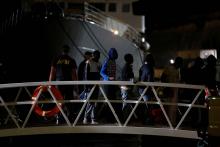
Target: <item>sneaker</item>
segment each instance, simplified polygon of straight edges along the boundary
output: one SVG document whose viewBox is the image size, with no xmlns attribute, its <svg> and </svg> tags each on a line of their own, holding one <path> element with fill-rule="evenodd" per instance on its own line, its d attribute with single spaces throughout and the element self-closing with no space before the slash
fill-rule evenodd
<svg viewBox="0 0 220 147">
<path fill-rule="evenodd" d="M 59 125 L 60 121 L 59 123 L 59 117 L 60 116 L 56 115 L 56 125 Z M 45 116 L 44 119 L 46 118 Z"/>
<path fill-rule="evenodd" d="M 93 121 L 92 119 L 91 124 L 95 125 L 99 123 L 94 120 Z"/>
<path fill-rule="evenodd" d="M 83 124 L 88 124 L 87 118 L 84 118 L 83 120 Z"/>
<path fill-rule="evenodd" d="M 59 119 L 56 119 L 56 125 L 59 125 Z"/>
</svg>

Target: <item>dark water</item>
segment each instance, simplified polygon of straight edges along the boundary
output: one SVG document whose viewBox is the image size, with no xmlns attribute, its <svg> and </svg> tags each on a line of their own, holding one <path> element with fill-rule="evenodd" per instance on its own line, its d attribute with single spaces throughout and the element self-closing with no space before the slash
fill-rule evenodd
<svg viewBox="0 0 220 147">
<path fill-rule="evenodd" d="M 197 146 L 197 142 L 198 140 L 189 139 L 177 138 L 166 137 L 146 136 L 138 135 L 106 134 L 61 134 L 57 135 L 44 135 L 26 136 L 12 137 L 0 138 L 0 141 L 1 147 L 8 146 L 16 146 L 18 145 L 23 147 L 24 146 L 31 147 L 35 146 L 60 147 L 162 147 L 166 146 L 173 147 L 195 147 Z"/>
</svg>

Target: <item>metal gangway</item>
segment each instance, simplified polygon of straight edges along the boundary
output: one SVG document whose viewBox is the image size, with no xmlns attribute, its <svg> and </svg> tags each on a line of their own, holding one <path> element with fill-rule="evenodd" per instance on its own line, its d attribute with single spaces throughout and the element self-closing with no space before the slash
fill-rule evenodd
<svg viewBox="0 0 220 147">
<path fill-rule="evenodd" d="M 29 135 L 52 134 L 79 133 L 93 133 L 116 134 L 126 134 L 149 135 L 163 136 L 196 139 L 201 139 L 197 133 L 197 129 L 192 127 L 189 117 L 193 109 L 206 110 L 206 105 L 199 103 L 199 99 L 204 99 L 204 94 L 205 86 L 199 85 L 193 85 L 172 83 L 150 82 L 138 82 L 136 83 L 124 81 L 51 81 L 49 82 L 36 82 L 14 83 L 0 84 L 0 130 L 0 137 Z M 88 102 L 95 102 L 102 106 L 107 106 L 112 114 L 115 121 L 114 123 L 102 122 L 100 120 L 99 124 L 93 125 L 88 124 L 84 125 L 82 122 L 82 118 L 84 114 L 84 110 Z M 81 100 L 77 94 L 76 97 L 65 99 L 57 98 L 57 93 L 51 88 L 58 85 L 67 85 L 71 86 L 84 85 L 92 85 L 92 88 L 88 95 L 87 99 Z M 141 124 L 138 120 L 141 116 L 137 111 L 140 105 L 147 107 L 152 106 L 152 108 L 156 107 L 161 111 L 163 122 L 156 122 L 152 124 Z M 35 111 L 36 106 L 48 105 L 49 104 L 53 104 L 58 110 L 60 115 L 63 119 L 63 122 L 58 123 L 52 119 L 52 121 L 44 116 L 38 116 Z M 140 86 L 144 86 L 144 90 L 142 94 L 134 93 L 132 95 L 128 100 L 123 101 L 120 97 L 120 86 L 126 85 L 134 88 L 133 92 Z M 165 88 L 174 88 L 182 91 L 178 96 L 178 101 L 175 103 L 170 102 L 160 94 L 160 90 Z M 126 119 L 123 122 L 117 112 L 115 105 L 121 106 L 123 102 L 125 102 L 131 106 L 130 112 Z M 107 85 L 115 85 L 118 89 L 118 98 L 113 99 L 109 99 L 105 92 L 104 87 Z M 177 106 L 177 111 L 178 118 L 176 124 L 172 124 L 166 108 L 173 105 Z M 77 106 L 78 110 L 73 119 L 70 119 L 64 107 L 67 104 L 73 107 Z M 152 98 L 148 101 L 144 101 L 143 98 L 144 94 L 150 87 L 153 93 Z M 95 87 L 99 87 L 99 98 L 90 100 L 90 97 L 94 91 Z M 48 96 L 43 96 L 46 90 Z M 189 98 L 189 93 L 194 96 Z M 100 111 L 105 110 L 100 107 Z M 186 95 L 186 99 L 182 97 Z"/>
</svg>

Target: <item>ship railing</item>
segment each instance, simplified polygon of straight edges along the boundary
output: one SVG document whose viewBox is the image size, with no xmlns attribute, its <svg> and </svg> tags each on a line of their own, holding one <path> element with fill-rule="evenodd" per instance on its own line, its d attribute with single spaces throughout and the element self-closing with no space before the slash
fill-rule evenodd
<svg viewBox="0 0 220 147">
<path fill-rule="evenodd" d="M 0 22 L 1 31 L 0 33 L 3 33 L 7 31 L 8 29 L 13 28 L 20 22 L 23 16 L 23 10 L 21 9 L 17 9 L 14 11 L 3 19 L 4 20 Z"/>
<path fill-rule="evenodd" d="M 117 19 L 107 15 L 102 11 L 91 5 L 86 2 L 84 4 L 84 8 L 78 8 L 80 9 L 84 9 L 79 12 L 81 13 L 74 13 L 74 10 L 68 10 L 71 12 L 65 12 L 65 16 L 69 17 L 68 16 L 80 18 L 91 23 L 93 23 L 118 35 L 125 38 L 139 46 L 142 44 L 141 37 L 142 39 L 142 35 L 136 29 L 129 25 Z M 24 14 L 22 13 L 24 13 L 22 9 L 18 9 L 14 11 L 9 15 L 9 16 L 4 19 L 4 21 L 0 22 L 1 32 L 2 33 L 7 31 L 7 29 L 11 28 L 17 25 L 21 20 Z M 45 18 L 47 17 L 46 12 L 44 17 Z"/>
<path fill-rule="evenodd" d="M 198 101 L 203 101 L 204 97 L 204 91 L 205 87 L 200 85 L 194 85 L 171 83 L 149 82 L 140 82 L 136 83 L 123 81 L 52 81 L 50 82 L 36 82 L 16 83 L 0 84 L 0 88 L 1 94 L 0 94 L 1 124 L 0 131 L 9 128 L 25 128 L 34 127 L 34 124 L 40 126 L 46 125 L 44 124 L 39 123 L 35 123 L 39 121 L 36 119 L 31 119 L 31 116 L 35 116 L 34 109 L 36 105 L 45 105 L 49 103 L 52 103 L 58 107 L 60 111 L 60 113 L 64 120 L 64 123 L 56 124 L 61 126 L 66 125 L 69 127 L 76 127 L 82 125 L 81 120 L 85 109 L 88 102 L 94 102 L 107 105 L 114 117 L 118 127 L 127 127 L 129 126 L 138 127 L 138 123 L 136 124 L 132 117 L 136 117 L 136 113 L 137 108 L 141 105 L 146 105 L 146 107 L 153 106 L 157 106 L 162 113 L 165 123 L 159 125 L 168 129 L 175 130 L 180 130 L 184 128 L 184 120 L 187 120 L 187 117 L 192 110 L 196 108 L 207 110 L 205 103 L 198 103 Z M 57 100 L 56 97 L 49 87 L 52 85 L 70 85 L 74 86 L 81 85 L 93 85 L 91 90 L 88 94 L 87 99 L 81 100 L 78 95 L 74 97 L 62 100 Z M 128 100 L 123 100 L 119 97 L 114 99 L 109 99 L 105 92 L 103 87 L 107 85 L 113 85 L 119 88 L 123 85 L 140 87 L 139 86 L 145 87 L 143 91 L 140 95 L 136 93 L 136 97 L 130 98 L 129 96 Z M 177 102 L 167 101 L 164 97 L 159 94 L 160 90 L 157 89 L 164 88 L 172 88 L 182 90 L 181 95 L 181 100 L 179 97 Z M 75 104 L 80 104 L 79 110 L 74 119 L 75 120 L 70 120 L 67 113 L 64 109 L 60 104 L 70 104 L 74 107 Z M 116 105 L 120 104 L 120 107 L 123 103 L 131 104 L 132 108 L 129 114 L 123 122 L 117 112 L 118 111 Z M 177 106 L 178 111 L 182 111 L 179 119 L 176 124 L 172 124 L 169 116 L 167 110 L 171 106 Z M 45 100 L 45 97 L 42 101 L 41 95 L 43 93 L 41 89 L 38 94 L 34 100 L 32 99 L 32 95 L 35 88 L 39 86 L 46 86 L 51 98 Z M 99 98 L 90 100 L 91 95 L 94 91 L 95 87 L 98 87 L 100 93 Z M 144 101 L 144 93 L 150 88 L 152 91 L 152 98 L 148 101 Z M 193 90 L 194 96 L 189 98 L 189 92 L 189 90 Z M 157 123 L 150 127 L 158 127 Z M 188 130 L 195 130 L 195 128 L 188 128 Z M 19 115 L 23 115 L 23 120 Z M 183 98 L 182 96 L 187 96 L 187 98 Z M 50 127 L 51 123 L 47 124 Z M 184 92 L 188 93 L 188 94 L 184 94 Z"/>
<path fill-rule="evenodd" d="M 122 37 L 123 37 L 136 44 L 139 46 L 142 42 L 141 41 L 142 36 L 141 33 L 131 26 L 123 22 L 118 19 L 111 16 L 106 15 L 104 12 L 91 5 L 86 2 L 84 4 L 84 10 L 85 20 L 91 23 L 97 24 L 98 25 L 103 28 L 108 30 Z"/>
</svg>

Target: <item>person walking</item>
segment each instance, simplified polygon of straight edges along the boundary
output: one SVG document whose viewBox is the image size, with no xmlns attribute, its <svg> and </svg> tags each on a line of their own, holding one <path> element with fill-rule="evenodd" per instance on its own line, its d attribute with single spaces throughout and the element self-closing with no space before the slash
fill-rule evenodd
<svg viewBox="0 0 220 147">
<path fill-rule="evenodd" d="M 85 74 L 84 72 L 85 70 L 86 61 L 90 59 L 92 55 L 92 52 L 86 51 L 84 54 L 84 60 L 79 64 L 78 71 L 78 80 L 80 81 L 85 79 L 83 79 Z M 79 95 L 84 91 L 85 87 L 85 85 L 80 85 L 78 86 L 79 94 Z"/>
<path fill-rule="evenodd" d="M 100 79 L 100 71 L 101 65 L 99 61 L 100 56 L 100 52 L 97 50 L 93 52 L 92 55 L 91 59 L 88 59 L 86 62 L 84 76 L 84 80 L 92 80 L 99 81 Z M 94 102 L 88 102 L 86 106 L 86 107 L 84 115 L 83 124 L 87 124 L 89 119 L 91 120 L 91 124 L 98 124 L 98 122 L 96 122 L 96 111 L 95 113 L 96 103 Z M 100 87 L 96 86 L 90 98 L 91 99 L 98 99 L 99 93 L 99 88 Z M 85 90 L 84 99 L 87 99 L 89 93 L 93 87 L 93 85 L 87 85 L 86 87 L 85 85 Z"/>
<path fill-rule="evenodd" d="M 62 53 L 58 55 L 58 56 L 53 59 L 50 72 L 49 81 L 70 81 L 74 80 L 73 81 L 77 80 L 77 67 L 76 63 L 74 59 L 68 55 L 70 50 L 70 48 L 68 45 L 64 45 L 63 48 Z M 62 94 L 65 98 L 69 98 L 73 97 L 73 93 L 72 86 L 66 85 L 68 86 L 66 86 L 60 85 L 62 86 L 58 86 L 58 87 Z"/>
<path fill-rule="evenodd" d="M 100 73 L 104 81 L 112 81 L 116 80 L 116 61 L 118 57 L 118 54 L 116 49 L 114 48 L 110 48 L 109 53 L 108 51 L 108 56 L 104 62 L 104 64 L 102 66 Z M 107 95 L 109 99 L 116 99 L 115 90 L 115 86 L 113 85 L 107 85 L 105 89 L 106 93 L 106 95 Z"/>
<path fill-rule="evenodd" d="M 114 48 L 110 48 L 108 53 L 108 57 L 105 60 L 102 66 L 100 73 L 104 81 L 115 81 L 116 79 L 116 61 L 118 57 L 118 53 L 116 49 Z M 111 100 L 115 100 L 116 98 L 116 86 L 114 85 L 105 85 L 104 88 L 105 93 L 108 99 Z M 104 105 L 104 108 L 107 110 L 104 115 L 107 116 L 107 121 L 109 122 L 113 122 L 114 120 L 111 110 L 110 112 L 106 105 Z M 121 112 L 118 106 L 116 106 L 115 111 L 116 109 L 116 114 L 118 110 L 119 112 L 117 113 L 120 113 Z M 117 105 L 116 103 L 115 105 Z"/>
<path fill-rule="evenodd" d="M 147 54 L 144 59 L 144 63 L 139 70 L 139 81 L 142 82 L 154 82 L 154 70 L 155 62 L 154 58 L 152 54 Z M 150 117 L 150 107 L 146 104 L 146 108 L 144 105 L 144 109 L 142 106 L 141 114 L 143 115 L 142 120 L 143 124 L 152 123 L 152 121 Z M 153 95 L 152 90 L 151 88 L 147 88 L 149 89 L 144 93 L 143 98 L 144 101 L 147 102 Z M 140 86 L 138 90 L 140 95 L 145 91 L 143 90 L 147 87 Z"/>
<path fill-rule="evenodd" d="M 49 78 L 49 81 L 73 81 L 77 80 L 77 66 L 75 61 L 69 54 L 70 48 L 68 45 L 64 45 L 62 48 L 62 53 L 55 57 L 52 61 Z M 77 94 L 77 87 L 75 87 L 71 85 L 58 85 L 57 87 L 60 91 L 64 99 L 73 99 L 74 95 L 74 88 L 76 91 Z M 74 113 L 73 107 L 69 103 L 65 105 L 69 108 L 64 107 L 65 109 L 69 109 L 65 111 L 67 111 L 67 115 L 71 114 L 75 114 Z"/>
<path fill-rule="evenodd" d="M 125 65 L 123 67 L 121 75 L 121 80 L 124 81 L 132 81 L 133 83 L 134 79 L 134 76 L 132 64 L 133 62 L 133 58 L 132 54 L 128 54 L 130 53 L 124 55 Z M 128 94 L 131 93 L 132 89 L 132 87 L 131 86 L 123 85 L 119 88 L 121 88 L 121 97 L 123 102 L 122 106 L 123 120 L 125 120 L 128 115 L 128 107 L 129 107 L 133 108 L 131 104 L 126 105 L 128 104 L 125 102 L 128 98 Z"/>
<path fill-rule="evenodd" d="M 169 65 L 170 66 L 165 67 L 165 68 L 161 76 L 161 82 L 170 83 L 181 83 L 182 81 L 182 74 L 181 70 L 183 66 L 183 58 L 181 57 L 176 57 L 174 63 Z M 178 97 L 179 95 L 178 88 L 172 87 L 174 88 L 171 87 L 164 89 L 164 96 L 167 97 L 168 101 L 169 102 L 174 104 L 175 105 L 170 105 L 168 109 L 168 115 L 172 124 L 175 125 L 176 125 L 177 112 L 178 108 L 177 104 L 178 102 Z"/>
</svg>

